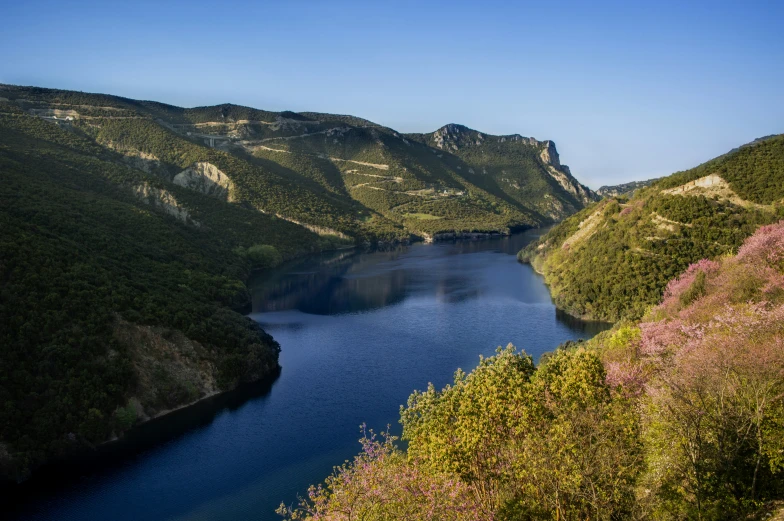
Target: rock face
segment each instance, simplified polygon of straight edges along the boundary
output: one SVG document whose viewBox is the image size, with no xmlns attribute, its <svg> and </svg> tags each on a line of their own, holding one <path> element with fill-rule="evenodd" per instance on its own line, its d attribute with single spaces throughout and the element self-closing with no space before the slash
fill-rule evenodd
<svg viewBox="0 0 784 521">
<path fill-rule="evenodd" d="M 133 187 L 133 191 L 136 196 L 143 201 L 176 218 L 184 223 L 198 227 L 201 225 L 190 217 L 188 210 L 180 206 L 173 194 L 166 190 L 154 187 L 146 183 Z"/>
<path fill-rule="evenodd" d="M 214 165 L 206 162 L 197 162 L 174 177 L 173 182 L 178 185 L 200 192 L 207 195 L 231 202 L 232 200 L 233 184 L 228 176 Z"/>
<path fill-rule="evenodd" d="M 457 151 L 468 146 L 480 146 L 486 143 L 487 135 L 459 124 L 450 123 L 444 126 L 432 133 L 433 144 L 437 148 L 449 151 Z M 518 134 L 503 136 L 489 136 L 497 139 L 499 143 L 509 142 L 520 142 L 532 146 L 538 146 L 542 143 L 534 138 L 524 137 Z"/>
<path fill-rule="evenodd" d="M 578 182 L 573 176 L 568 166 L 562 164 L 554 142 L 549 140 L 540 141 L 532 137 L 525 137 L 518 134 L 506 135 L 495 135 L 485 134 L 458 124 L 450 123 L 429 134 L 408 135 L 437 150 L 443 150 L 444 154 L 438 154 L 437 158 L 448 157 L 447 152 L 466 164 L 453 164 L 451 159 L 448 166 L 461 173 L 466 171 L 472 175 L 490 176 L 495 182 L 495 187 L 483 179 L 476 183 L 492 191 L 498 189 L 549 221 L 558 221 L 599 198 L 596 193 Z M 541 180 L 547 180 L 548 187 L 542 188 Z M 557 182 L 554 187 L 550 180 Z"/>
<path fill-rule="evenodd" d="M 728 189 L 729 186 L 724 179 L 715 174 L 712 174 L 687 183 L 678 187 L 663 191 L 666 193 L 676 195 L 682 195 L 694 191 L 696 191 L 701 188 L 706 189 Z"/>
<path fill-rule="evenodd" d="M 540 157 L 548 172 L 559 184 L 565 191 L 571 194 L 584 204 L 587 204 L 598 199 L 598 197 L 593 191 L 581 184 L 572 176 L 568 166 L 562 165 L 554 142 L 548 140 L 542 143 L 543 147 Z"/>
<path fill-rule="evenodd" d="M 544 163 L 552 166 L 557 169 L 561 169 L 560 159 L 554 142 L 549 140 L 543 143 L 544 147 L 540 155 L 540 157 Z"/>
</svg>

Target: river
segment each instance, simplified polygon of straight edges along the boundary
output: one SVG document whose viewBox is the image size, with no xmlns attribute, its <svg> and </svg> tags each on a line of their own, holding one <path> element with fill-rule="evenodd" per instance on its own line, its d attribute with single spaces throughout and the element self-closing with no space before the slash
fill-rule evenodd
<svg viewBox="0 0 784 521">
<path fill-rule="evenodd" d="M 86 469 L 62 483 L 62 477 L 34 480 L 24 487 L 10 510 L 14 519 L 67 520 L 225 521 L 276 520 L 275 508 L 283 501 L 290 503 L 312 483 L 320 482 L 332 468 L 358 452 L 359 425 L 364 422 L 378 431 L 389 424 L 399 433 L 398 412 L 413 389 L 424 389 L 430 381 L 439 387 L 449 383 L 456 368 L 473 369 L 481 355 L 492 355 L 497 346 L 513 343 L 536 358 L 567 340 L 591 337 L 606 326 L 583 322 L 557 314 L 543 281 L 529 266 L 518 263 L 514 254 L 542 232 L 534 230 L 504 238 L 470 242 L 419 244 L 370 253 L 338 252 L 289 264 L 252 283 L 253 317 L 281 344 L 281 374 L 274 382 L 248 388 L 183 412 L 169 420 L 146 427 L 126 444 L 141 440 L 131 454 Z"/>
</svg>

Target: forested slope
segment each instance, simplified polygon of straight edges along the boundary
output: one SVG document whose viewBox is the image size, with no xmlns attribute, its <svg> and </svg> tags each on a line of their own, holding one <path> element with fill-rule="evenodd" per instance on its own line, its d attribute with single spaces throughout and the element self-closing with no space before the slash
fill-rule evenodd
<svg viewBox="0 0 784 521">
<path fill-rule="evenodd" d="M 253 255 L 260 245 L 275 248 L 277 260 L 336 245 L 299 226 L 201 194 L 126 165 L 123 156 L 100 147 L 86 137 L 46 121 L 25 116 L 0 116 L 0 325 L 0 466 L 7 476 L 19 476 L 41 462 L 81 446 L 101 442 L 125 430 L 138 421 L 212 393 L 271 374 L 277 367 L 278 345 L 252 321 L 231 310 L 248 302 L 244 281 L 254 264 L 266 260 Z"/>
<path fill-rule="evenodd" d="M 210 107 L 184 108 L 111 96 L 15 86 L 0 86 L 0 111 L 57 121 L 91 137 L 99 144 L 123 153 L 138 166 L 169 180 L 196 163 L 210 163 L 233 182 L 232 200 L 307 226 L 321 233 L 343 235 L 365 242 L 408 240 L 411 236 L 429 239 L 442 232 L 500 232 L 552 223 L 582 208 L 596 196 L 576 181 L 567 168 L 560 165 L 553 143 L 517 136 L 489 136 L 460 127 L 482 138 L 467 145 L 450 139 L 455 124 L 426 135 L 406 135 L 357 117 L 315 113 L 271 112 L 229 104 Z M 446 142 L 433 141 L 443 133 Z"/>
<path fill-rule="evenodd" d="M 530 244 L 519 256 L 543 274 L 558 306 L 575 315 L 614 321 L 622 317 L 637 318 L 658 301 L 667 282 L 694 261 L 734 253 L 745 238 L 761 225 L 773 222 L 783 215 L 784 189 L 784 136 L 774 136 L 740 148 L 688 171 L 680 172 L 660 180 L 650 187 L 638 190 L 632 198 L 608 198 L 572 216 L 556 226 L 537 243 Z"/>
</svg>

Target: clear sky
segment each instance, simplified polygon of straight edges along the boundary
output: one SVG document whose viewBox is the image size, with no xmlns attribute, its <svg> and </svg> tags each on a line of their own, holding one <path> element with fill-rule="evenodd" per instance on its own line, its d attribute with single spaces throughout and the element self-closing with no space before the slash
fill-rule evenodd
<svg viewBox="0 0 784 521">
<path fill-rule="evenodd" d="M 593 187 L 669 174 L 695 165 L 760 136 L 784 132 L 784 1 L 576 1 L 497 2 L 493 1 L 277 1 L 273 2 L 191 1 L 88 2 L 29 0 L 3 3 L 0 16 L 0 82 L 107 93 L 186 106 L 208 105 L 229 102 L 271 110 L 318 111 L 357 115 L 405 132 L 431 131 L 452 121 L 492 134 L 517 134 L 556 141 L 562 159 L 579 179 Z"/>
</svg>

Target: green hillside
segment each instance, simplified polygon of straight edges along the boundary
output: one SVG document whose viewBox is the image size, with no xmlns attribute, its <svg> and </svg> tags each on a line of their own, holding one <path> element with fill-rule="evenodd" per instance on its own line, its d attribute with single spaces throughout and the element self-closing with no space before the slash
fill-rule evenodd
<svg viewBox="0 0 784 521">
<path fill-rule="evenodd" d="M 661 298 L 665 284 L 694 261 L 733 253 L 759 225 L 773 222 L 784 214 L 784 136 L 773 136 L 739 148 L 695 168 L 663 178 L 650 187 L 638 190 L 632 198 L 608 198 L 572 216 L 556 226 L 538 242 L 520 252 L 520 259 L 531 264 L 543 274 L 558 306 L 572 314 L 613 321 L 626 317 L 639 317 Z"/>
<path fill-rule="evenodd" d="M 660 179 L 656 178 L 642 181 L 634 181 L 617 185 L 610 185 L 602 186 L 596 190 L 597 195 L 604 197 L 632 197 L 636 191 L 656 183 Z"/>
<path fill-rule="evenodd" d="M 37 118 L 0 115 L 0 297 L 0 367 L 0 475 L 18 477 L 45 460 L 122 433 L 136 422 L 245 381 L 256 380 L 277 370 L 278 345 L 253 322 L 230 309 L 246 305 L 249 299 L 244 283 L 252 267 L 265 259 L 254 255 L 262 245 L 275 246 L 279 260 L 338 245 L 342 240 L 323 238 L 295 224 L 202 194 L 125 165 L 124 156 L 96 144 L 89 136 Z"/>
<path fill-rule="evenodd" d="M 441 232 L 499 232 L 550 224 L 572 214 L 597 197 L 574 179 L 566 166 L 561 166 L 553 143 L 517 136 L 489 136 L 451 124 L 429 135 L 406 135 L 357 117 L 316 113 L 272 112 L 228 104 L 210 107 L 184 108 L 111 96 L 26 87 L 0 86 L 0 112 L 50 120 L 124 155 L 132 165 L 170 181 L 195 163 L 209 163 L 232 182 L 231 200 L 290 221 L 304 224 L 321 234 L 340 235 L 364 242 L 408 240 L 411 236 L 428 239 Z M 457 127 L 482 138 L 468 144 L 450 139 Z"/>
</svg>

